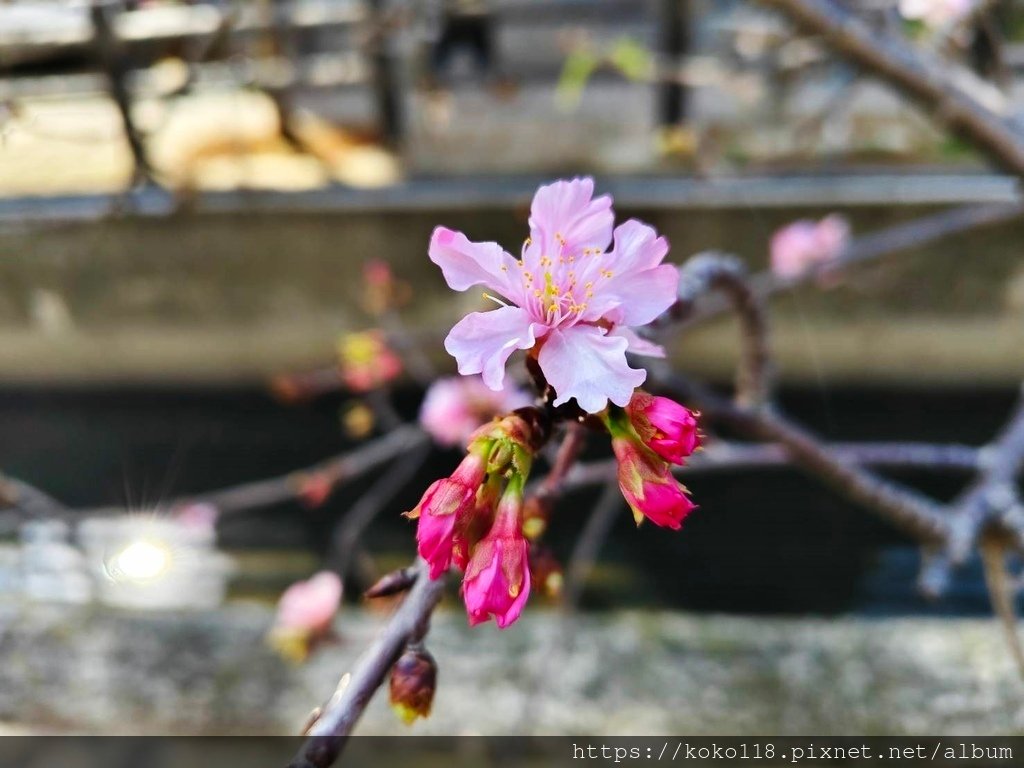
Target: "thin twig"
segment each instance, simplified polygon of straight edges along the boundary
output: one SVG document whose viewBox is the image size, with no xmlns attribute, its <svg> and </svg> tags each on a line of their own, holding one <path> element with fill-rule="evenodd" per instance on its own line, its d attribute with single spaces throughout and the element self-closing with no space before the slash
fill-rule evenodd
<svg viewBox="0 0 1024 768">
<path fill-rule="evenodd" d="M 987 538 L 981 542 L 979 548 L 981 553 L 986 585 L 994 611 L 1000 622 L 1010 651 L 1021 677 L 1024 678 L 1024 649 L 1018 629 L 1018 618 L 1015 605 L 1015 589 L 1006 567 L 1006 551 L 1004 543 L 994 538 Z"/>
<path fill-rule="evenodd" d="M 302 478 L 319 475 L 329 481 L 334 487 L 369 471 L 401 454 L 429 441 L 429 437 L 417 426 L 407 424 L 353 450 L 310 466 L 284 475 L 246 483 L 204 493 L 181 497 L 164 502 L 161 506 L 171 508 L 199 502 L 212 504 L 223 514 L 243 512 L 297 499 L 303 494 Z M 124 508 L 107 507 L 84 510 L 83 513 L 99 515 L 123 514 Z"/>
<path fill-rule="evenodd" d="M 534 499 L 541 504 L 549 506 L 563 491 L 563 486 L 566 480 L 586 442 L 586 428 L 578 423 L 571 423 L 567 425 L 565 436 L 560 444 L 550 471 L 541 481 L 532 484 L 527 493 L 528 497 Z"/>
<path fill-rule="evenodd" d="M 624 506 L 624 500 L 613 471 L 610 480 L 606 480 L 603 490 L 577 539 L 565 569 L 565 579 L 562 604 L 567 614 L 572 615 L 575 611 L 583 592 L 584 586 L 593 568 L 603 543 L 607 538 L 617 516 Z"/>
<path fill-rule="evenodd" d="M 958 444 L 902 443 L 826 443 L 823 447 L 842 463 L 888 469 L 910 469 L 943 472 L 953 471 L 968 472 L 979 469 L 981 449 Z M 704 449 L 690 458 L 685 466 L 675 468 L 674 473 L 680 477 L 726 472 L 793 467 L 793 459 L 783 446 L 776 444 L 749 444 L 714 439 Z M 614 459 L 577 463 L 569 473 L 563 487 L 565 492 L 602 483 L 616 473 L 616 463 Z"/>
<path fill-rule="evenodd" d="M 24 516 L 35 518 L 45 518 L 60 517 L 66 515 L 69 511 L 65 505 L 38 488 L 22 480 L 14 478 L 4 474 L 0 474 L 0 504 L 16 510 Z"/>
<path fill-rule="evenodd" d="M 940 505 L 916 491 L 876 475 L 868 470 L 845 463 L 809 432 L 789 421 L 776 412 L 765 409 L 757 410 L 735 406 L 722 398 L 674 374 L 670 374 L 661 381 L 679 395 L 681 399 L 707 412 L 713 412 L 715 418 L 753 437 L 781 445 L 796 465 L 842 494 L 878 514 L 921 541 L 945 543 L 949 535 L 949 525 Z"/>
<path fill-rule="evenodd" d="M 132 112 L 131 98 L 127 85 L 128 67 L 118 41 L 110 16 L 110 5 L 102 0 L 93 0 L 90 10 L 90 16 L 94 32 L 98 63 L 107 77 L 110 94 L 119 112 L 124 132 L 134 162 L 132 177 L 128 186 L 133 187 L 139 181 L 154 181 L 153 172 L 142 135 L 135 122 Z"/>
<path fill-rule="evenodd" d="M 352 557 L 359 539 L 367 527 L 391 501 L 412 479 L 433 451 L 430 442 L 423 442 L 389 467 L 385 471 L 346 513 L 337 526 L 333 535 L 331 560 L 336 571 L 344 577 L 352 565 Z"/>
<path fill-rule="evenodd" d="M 709 252 L 696 255 L 683 264 L 680 270 L 679 301 L 675 311 L 684 318 L 699 297 L 713 291 L 720 292 L 729 303 L 739 319 L 741 332 L 741 351 L 736 380 L 736 399 L 739 404 L 754 407 L 764 404 L 769 396 L 771 363 L 766 316 L 762 300 L 748 282 L 745 265 L 739 258 L 725 254 Z"/>
<path fill-rule="evenodd" d="M 934 596 L 942 593 L 949 582 L 952 569 L 966 561 L 988 528 L 991 534 L 1008 535 L 1011 543 L 1018 548 L 1024 547 L 1024 521 L 1018 513 L 1022 505 L 1015 481 L 1024 464 L 1024 394 L 1022 396 L 1013 415 L 993 442 L 980 451 L 981 474 L 967 489 L 948 505 L 947 513 L 951 521 L 949 538 L 944 547 L 932 554 L 922 571 L 919 584 L 926 594 Z"/>
<path fill-rule="evenodd" d="M 973 549 L 986 524 L 1019 502 L 1015 481 L 1024 463 L 1024 396 L 1008 423 L 993 442 L 984 449 L 982 458 L 983 470 L 980 477 L 956 500 L 950 505 L 951 515 L 954 519 L 949 545 L 949 555 L 953 564 L 962 563 Z"/>
<path fill-rule="evenodd" d="M 409 641 L 424 634 L 432 613 L 443 595 L 445 579 L 430 580 L 426 574 L 426 564 L 418 559 L 416 582 L 373 645 L 361 656 L 346 682 L 324 706 L 319 717 L 308 730 L 309 736 L 288 768 L 327 768 L 335 761 L 368 703 Z"/>
<path fill-rule="evenodd" d="M 409 330 L 399 311 L 390 308 L 381 315 L 381 324 L 387 336 L 389 342 L 401 356 L 410 375 L 420 386 L 427 388 L 437 377 L 437 371 L 422 345 Z"/>
</svg>

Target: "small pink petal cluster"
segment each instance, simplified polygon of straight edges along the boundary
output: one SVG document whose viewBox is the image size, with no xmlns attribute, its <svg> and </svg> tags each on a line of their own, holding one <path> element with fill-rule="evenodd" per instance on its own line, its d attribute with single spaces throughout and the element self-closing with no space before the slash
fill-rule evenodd
<svg viewBox="0 0 1024 768">
<path fill-rule="evenodd" d="M 440 379 L 431 384 L 422 403 L 419 415 L 420 424 L 440 446 L 450 447 L 464 445 L 478 428 L 498 415 L 529 405 L 530 397 L 517 387 L 510 386 L 496 392 L 487 387 L 478 376 L 458 376 Z"/>
<path fill-rule="evenodd" d="M 314 646 L 329 635 L 334 618 L 339 609 L 343 592 L 342 582 L 337 573 L 323 570 L 307 580 L 292 584 L 282 595 L 279 601 L 274 625 L 269 634 L 271 643 L 284 655 L 296 661 L 303 661 Z"/>
<path fill-rule="evenodd" d="M 685 407 L 667 398 L 652 396 L 638 389 L 625 411 L 611 411 L 606 417 L 606 423 L 612 436 L 612 447 L 618 462 L 618 477 L 620 489 L 632 510 L 638 526 L 645 518 L 657 525 L 675 530 L 681 527 L 682 522 L 695 507 L 686 490 L 672 475 L 671 464 L 680 465 L 699 447 L 700 437 L 696 415 Z"/>
<path fill-rule="evenodd" d="M 465 572 L 462 591 L 471 626 L 493 618 L 502 629 L 517 620 L 529 596 L 530 580 L 527 556 L 528 545 L 523 533 L 523 489 L 532 460 L 529 426 L 514 414 L 481 428 L 470 441 L 467 456 L 451 476 L 434 482 L 408 517 L 418 519 L 417 541 L 419 554 L 429 564 L 429 578 L 438 579 L 454 565 Z"/>
<path fill-rule="evenodd" d="M 339 371 L 344 384 L 354 392 L 367 392 L 390 382 L 398 377 L 402 371 L 401 359 L 390 349 L 382 332 L 378 330 L 371 330 L 362 332 L 348 334 L 341 339 L 338 345 Z"/>
<path fill-rule="evenodd" d="M 832 214 L 819 221 L 801 220 L 792 223 L 778 230 L 772 237 L 770 247 L 770 262 L 773 273 L 781 279 L 792 279 L 800 276 L 813 267 L 832 260 L 841 253 L 848 243 L 850 231 L 848 221 L 841 216 Z"/>
<path fill-rule="evenodd" d="M 976 5 L 976 0 L 899 0 L 899 12 L 906 19 L 912 21 L 918 21 L 932 28 L 948 27 L 957 23 L 972 13 Z"/>
<path fill-rule="evenodd" d="M 530 233 L 517 260 L 494 242 L 473 243 L 461 233 L 439 226 L 430 238 L 429 257 L 441 268 L 448 285 L 459 292 L 483 284 L 501 308 L 471 313 L 454 326 L 444 344 L 448 352 L 456 358 L 461 375 L 481 373 L 484 384 L 495 391 L 503 387 L 506 362 L 515 350 L 530 350 L 556 394 L 556 407 L 574 398 L 584 411 L 598 414 L 610 402 L 624 407 L 647 373 L 629 366 L 625 353 L 656 354 L 661 350 L 641 340 L 631 329 L 651 322 L 671 306 L 677 299 L 678 272 L 675 266 L 663 263 L 669 244 L 649 226 L 632 219 L 615 228 L 611 197 L 593 197 L 593 179 L 583 178 L 540 186 L 532 202 L 529 221 Z"/>
</svg>

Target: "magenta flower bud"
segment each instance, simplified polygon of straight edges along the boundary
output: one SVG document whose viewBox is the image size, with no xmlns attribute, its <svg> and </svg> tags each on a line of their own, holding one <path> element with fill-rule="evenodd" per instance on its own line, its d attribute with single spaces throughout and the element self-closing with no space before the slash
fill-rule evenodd
<svg viewBox="0 0 1024 768">
<path fill-rule="evenodd" d="M 389 698 L 392 709 L 406 725 L 411 725 L 417 718 L 427 718 L 430 713 L 436 687 L 437 673 L 437 665 L 431 654 L 421 646 L 411 646 L 406 649 L 392 668 L 389 689 Z"/>
<path fill-rule="evenodd" d="M 700 442 L 696 415 L 685 407 L 668 398 L 653 396 L 637 389 L 626 410 L 635 431 L 645 445 L 668 462 L 680 465 L 695 451 Z"/>
<path fill-rule="evenodd" d="M 501 492 L 501 478 L 492 475 L 477 493 L 475 506 L 471 513 L 463 516 L 456 524 L 453 535 L 452 561 L 459 570 L 466 571 L 473 549 L 488 531 L 492 523 Z"/>
<path fill-rule="evenodd" d="M 452 561 L 453 539 L 457 523 L 463 517 L 473 513 L 477 493 L 486 477 L 486 456 L 477 451 L 471 451 L 450 477 L 436 481 L 428 488 L 418 505 L 408 516 L 419 520 L 417 532 L 418 553 L 429 565 L 429 575 L 431 579 L 437 579 L 450 568 Z"/>
<path fill-rule="evenodd" d="M 509 482 L 496 511 L 495 520 L 489 532 L 476 546 L 466 570 L 463 586 L 463 596 L 471 626 L 484 622 L 493 616 L 499 628 L 505 628 L 518 619 L 528 598 L 530 590 L 530 576 L 528 564 L 528 544 L 522 533 L 522 478 L 516 475 Z"/>
<path fill-rule="evenodd" d="M 688 497 L 686 489 L 674 477 L 668 464 L 652 451 L 629 437 L 615 436 L 612 441 L 612 447 L 618 461 L 618 477 L 620 489 L 632 510 L 638 526 L 646 516 L 655 525 L 678 530 L 686 517 L 695 507 Z"/>
</svg>

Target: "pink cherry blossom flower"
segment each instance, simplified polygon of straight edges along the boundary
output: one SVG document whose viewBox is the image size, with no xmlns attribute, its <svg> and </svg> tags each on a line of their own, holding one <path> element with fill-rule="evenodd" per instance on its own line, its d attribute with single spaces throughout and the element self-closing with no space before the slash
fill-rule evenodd
<svg viewBox="0 0 1024 768">
<path fill-rule="evenodd" d="M 689 498 L 685 488 L 674 477 L 668 464 L 650 450 L 630 437 L 613 436 L 612 447 L 618 462 L 618 478 L 620 489 L 632 510 L 638 526 L 645 517 L 656 525 L 676 530 L 680 528 L 683 521 L 695 507 Z"/>
<path fill-rule="evenodd" d="M 434 229 L 428 255 L 441 269 L 448 285 L 459 292 L 481 284 L 489 290 L 501 308 L 469 314 L 453 327 L 445 342 L 446 350 L 456 358 L 461 375 L 480 373 L 485 384 L 493 390 L 502 390 L 506 362 L 515 350 L 533 350 L 544 376 L 556 392 L 555 406 L 575 398 L 581 409 L 594 414 L 604 409 L 609 401 L 625 407 L 635 388 L 644 382 L 647 372 L 629 367 L 625 352 L 652 353 L 630 329 L 650 323 L 672 305 L 677 297 L 678 271 L 673 265 L 663 263 L 669 243 L 646 224 L 631 219 L 613 230 L 614 218 L 610 196 L 593 198 L 593 179 L 585 178 L 542 186 L 533 198 L 529 222 L 530 232 L 518 261 L 494 242 L 473 243 L 461 233 L 442 227 Z"/>
<path fill-rule="evenodd" d="M 654 396 L 638 390 L 634 395 L 626 410 L 635 431 L 646 446 L 670 463 L 681 465 L 697 448 L 700 440 L 697 419 L 694 413 L 685 407 L 668 398 Z"/>
<path fill-rule="evenodd" d="M 456 526 L 460 519 L 474 512 L 477 493 L 486 477 L 486 456 L 472 450 L 450 477 L 435 481 L 426 491 L 416 508 L 408 516 L 418 519 L 417 539 L 419 555 L 428 562 L 430 579 L 437 579 L 451 567 Z"/>
<path fill-rule="evenodd" d="M 528 544 L 522 532 L 522 480 L 511 481 L 498 505 L 491 530 L 476 546 L 467 568 L 463 584 L 463 596 L 471 626 L 483 623 L 493 616 L 499 628 L 506 628 L 518 619 L 528 598 L 531 584 L 528 562 Z"/>
<path fill-rule="evenodd" d="M 314 636 L 323 634 L 328 631 L 339 608 L 343 590 L 341 579 L 335 572 L 324 571 L 318 573 L 306 581 L 301 581 L 291 585 L 282 595 L 278 604 L 275 628 L 298 631 Z"/>
<path fill-rule="evenodd" d="M 496 416 L 530 404 L 530 397 L 517 387 L 509 387 L 497 392 L 487 387 L 478 376 L 442 378 L 434 382 L 428 390 L 420 410 L 419 419 L 421 425 L 439 445 L 450 447 L 465 445 L 475 430 Z"/>
<path fill-rule="evenodd" d="M 770 246 L 770 261 L 772 270 L 778 278 L 791 279 L 799 276 L 809 269 L 834 258 L 845 248 L 849 238 L 849 224 L 842 216 L 832 214 L 817 222 L 809 220 L 800 220 L 783 227 L 773 235 Z"/>
</svg>

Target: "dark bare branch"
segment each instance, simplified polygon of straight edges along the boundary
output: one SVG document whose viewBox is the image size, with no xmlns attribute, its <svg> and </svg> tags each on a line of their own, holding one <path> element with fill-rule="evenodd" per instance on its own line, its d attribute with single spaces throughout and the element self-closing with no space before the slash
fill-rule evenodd
<svg viewBox="0 0 1024 768">
<path fill-rule="evenodd" d="M 1024 176 L 1024 142 L 1018 129 L 1010 120 L 985 103 L 976 95 L 984 86 L 980 81 L 970 91 L 948 64 L 926 57 L 900 36 L 890 31 L 870 27 L 856 15 L 831 0 L 761 0 L 762 4 L 781 10 L 801 28 L 821 36 L 832 50 L 916 100 L 954 132 L 964 137 L 999 166 L 1018 176 Z"/>
<path fill-rule="evenodd" d="M 395 661 L 410 641 L 424 635 L 432 613 L 442 596 L 445 584 L 444 579 L 431 580 L 427 576 L 426 564 L 420 560 L 417 564 L 416 582 L 373 645 L 361 656 L 350 676 L 343 677 L 336 694 L 323 707 L 319 717 L 308 730 L 309 737 L 304 743 L 299 753 L 290 764 L 288 768 L 326 768 L 334 762 L 373 695 L 382 684 Z"/>
</svg>

